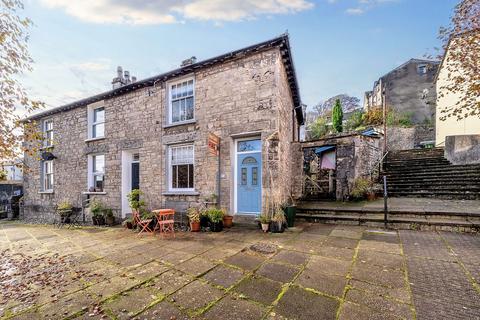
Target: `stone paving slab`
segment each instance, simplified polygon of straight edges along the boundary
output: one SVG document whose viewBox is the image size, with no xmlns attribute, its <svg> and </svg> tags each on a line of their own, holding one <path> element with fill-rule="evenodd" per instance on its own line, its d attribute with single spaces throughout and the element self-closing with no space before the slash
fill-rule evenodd
<svg viewBox="0 0 480 320">
<path fill-rule="evenodd" d="M 360 226 L 342 226 L 302 223 L 282 234 L 265 234 L 255 228 L 235 227 L 220 233 L 178 233 L 176 239 L 163 239 L 147 235 L 139 237 L 133 232 L 119 228 L 98 228 L 58 229 L 48 226 L 0 222 L 0 319 L 177 319 L 401 319 L 480 319 L 480 267 L 480 236 L 443 232 L 387 231 L 371 229 Z M 273 248 L 272 253 L 253 252 L 252 245 L 262 248 Z"/>
</svg>

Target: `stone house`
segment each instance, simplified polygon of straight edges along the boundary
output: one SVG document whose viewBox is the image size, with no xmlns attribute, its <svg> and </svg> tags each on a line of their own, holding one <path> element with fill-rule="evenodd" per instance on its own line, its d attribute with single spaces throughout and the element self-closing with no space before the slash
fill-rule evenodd
<svg viewBox="0 0 480 320">
<path fill-rule="evenodd" d="M 289 160 L 298 146 L 300 127 L 304 122 L 299 91 L 288 36 L 284 34 L 276 38 L 199 62 L 194 57 L 183 62 L 180 68 L 149 78 L 137 81 L 119 69 L 112 90 L 32 116 L 25 121 L 35 121 L 44 133 L 44 151 L 40 155 L 41 160 L 25 155 L 29 169 L 24 176 L 25 192 L 24 219 L 51 221 L 55 205 L 66 199 L 79 208 L 85 198 L 97 198 L 123 219 L 131 213 L 126 197 L 129 191 L 136 188 L 142 189 L 147 206 L 151 209 L 169 207 L 183 212 L 188 206 L 214 201 L 234 214 L 256 215 L 262 211 L 267 196 L 273 192 L 279 195 L 278 201 L 285 201 L 291 196 L 295 170 Z"/>
<path fill-rule="evenodd" d="M 390 108 L 401 114 L 411 114 L 413 123 L 417 124 L 421 124 L 425 122 L 433 123 L 435 111 L 436 91 L 434 80 L 439 65 L 438 61 L 418 59 L 410 59 L 410 60 L 391 71 L 381 77 L 374 83 L 373 90 L 365 92 L 364 99 L 364 109 L 368 110 L 375 107 L 382 107 L 385 99 L 385 104 Z"/>
</svg>

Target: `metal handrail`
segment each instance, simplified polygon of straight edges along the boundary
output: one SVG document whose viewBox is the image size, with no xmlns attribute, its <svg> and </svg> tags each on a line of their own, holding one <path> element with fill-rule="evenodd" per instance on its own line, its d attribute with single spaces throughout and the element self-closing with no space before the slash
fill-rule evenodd
<svg viewBox="0 0 480 320">
<path fill-rule="evenodd" d="M 373 176 L 374 171 L 377 167 L 377 165 L 380 173 L 380 166 L 383 161 L 387 155 L 388 155 L 389 151 L 386 151 L 384 155 L 378 160 L 374 164 L 371 169 L 369 173 L 370 178 L 374 177 Z"/>
</svg>

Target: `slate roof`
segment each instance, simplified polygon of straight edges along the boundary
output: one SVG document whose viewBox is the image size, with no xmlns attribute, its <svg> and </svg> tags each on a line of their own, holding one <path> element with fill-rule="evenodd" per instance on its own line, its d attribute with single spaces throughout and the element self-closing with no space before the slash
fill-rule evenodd
<svg viewBox="0 0 480 320">
<path fill-rule="evenodd" d="M 166 81 L 172 78 L 187 74 L 221 63 L 243 57 L 249 54 L 260 52 L 272 48 L 279 47 L 287 75 L 287 79 L 289 84 L 293 100 L 297 121 L 300 125 L 304 123 L 304 119 L 299 89 L 289 41 L 289 35 L 286 33 L 275 38 L 233 51 L 189 65 L 185 66 L 151 77 L 111 90 L 92 96 L 67 104 L 38 113 L 24 119 L 24 121 L 36 120 L 46 116 L 84 106 L 99 101 L 117 96 L 145 87 L 153 86 L 155 82 Z"/>
</svg>

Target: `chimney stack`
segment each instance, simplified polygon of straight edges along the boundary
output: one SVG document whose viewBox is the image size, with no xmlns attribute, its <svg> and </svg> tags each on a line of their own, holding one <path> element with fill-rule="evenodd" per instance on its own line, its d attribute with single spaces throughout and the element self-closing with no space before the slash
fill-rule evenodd
<svg viewBox="0 0 480 320">
<path fill-rule="evenodd" d="M 181 66 L 182 67 L 183 67 L 196 63 L 196 58 L 197 57 L 193 56 L 190 58 L 182 61 Z"/>
<path fill-rule="evenodd" d="M 137 81 L 137 78 L 133 76 L 131 78 L 130 76 L 130 72 L 126 70 L 124 72 L 122 67 L 118 65 L 117 70 L 117 75 L 112 81 L 112 89 L 116 89 L 129 84 Z"/>
</svg>

